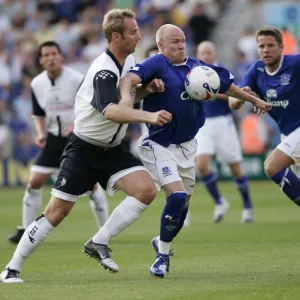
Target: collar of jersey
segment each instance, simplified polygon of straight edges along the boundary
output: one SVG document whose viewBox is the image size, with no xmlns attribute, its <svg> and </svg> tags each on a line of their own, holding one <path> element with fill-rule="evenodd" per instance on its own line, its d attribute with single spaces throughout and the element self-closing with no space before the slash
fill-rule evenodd
<svg viewBox="0 0 300 300">
<path fill-rule="evenodd" d="M 281 69 L 284 57 L 284 55 L 282 55 L 280 63 L 277 69 L 278 70 L 276 70 L 273 72 L 269 72 L 267 69 L 267 67 L 265 67 L 265 70 L 268 75 L 273 76 L 277 74 L 280 69 Z"/>
<path fill-rule="evenodd" d="M 105 51 L 108 56 L 110 56 L 112 60 L 113 60 L 117 67 L 119 71 L 120 75 L 121 76 L 123 68 L 123 67 L 115 57 L 111 51 L 110 51 L 107 47 Z"/>
</svg>

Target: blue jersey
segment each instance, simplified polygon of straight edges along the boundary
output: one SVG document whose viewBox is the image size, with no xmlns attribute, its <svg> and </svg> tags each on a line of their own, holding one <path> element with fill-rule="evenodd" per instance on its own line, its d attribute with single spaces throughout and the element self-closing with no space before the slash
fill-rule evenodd
<svg viewBox="0 0 300 300">
<path fill-rule="evenodd" d="M 300 103 L 299 99 L 300 91 L 300 55 L 284 55 L 279 67 L 277 71 L 272 73 L 268 72 L 262 60 L 259 60 L 255 63 L 250 68 L 239 85 L 241 87 L 248 86 L 262 98 L 267 102 L 272 104 L 272 109 L 268 112 L 274 120 L 278 123 L 281 133 L 288 135 L 300 126 Z"/>
<path fill-rule="evenodd" d="M 212 117 L 224 116 L 225 115 L 231 114 L 231 110 L 227 101 L 220 99 L 217 97 L 204 102 L 204 109 L 206 113 L 206 116 L 207 118 Z M 218 64 L 215 65 L 221 67 L 223 66 L 219 64 Z"/>
<path fill-rule="evenodd" d="M 144 100 L 143 105 L 143 109 L 150 112 L 156 112 L 162 110 L 166 110 L 172 114 L 172 118 L 171 122 L 162 126 L 148 125 L 149 131 L 149 138 L 159 144 L 166 147 L 172 144 L 180 144 L 193 139 L 198 131 L 203 125 L 205 121 L 205 114 L 203 106 L 203 102 L 191 99 L 187 93 L 184 86 L 184 81 L 188 72 L 193 68 L 200 65 L 208 66 L 214 69 L 218 74 L 221 80 L 220 93 L 225 93 L 229 88 L 233 81 L 233 75 L 224 68 L 210 65 L 189 56 L 184 63 L 179 65 L 172 64 L 163 54 L 157 54 L 148 58 L 129 71 L 141 77 L 143 85 L 148 83 L 155 78 L 161 79 L 164 83 L 165 89 L 162 93 L 149 94 Z"/>
</svg>

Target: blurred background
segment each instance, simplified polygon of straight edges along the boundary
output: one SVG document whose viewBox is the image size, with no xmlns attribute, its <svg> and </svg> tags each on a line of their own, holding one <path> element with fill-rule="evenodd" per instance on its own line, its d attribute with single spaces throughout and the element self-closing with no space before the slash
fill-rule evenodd
<svg viewBox="0 0 300 300">
<path fill-rule="evenodd" d="M 30 162 L 38 150 L 32 141 L 35 134 L 31 117 L 31 100 L 30 81 L 42 70 L 38 64 L 37 49 L 38 45 L 47 40 L 56 40 L 62 49 L 66 65 L 85 74 L 94 59 L 107 47 L 101 27 L 104 14 L 108 9 L 116 7 L 133 9 L 136 13 L 142 39 L 135 53 L 137 61 L 144 59 L 149 48 L 155 47 L 155 32 L 163 24 L 172 23 L 182 28 L 186 34 L 188 55 L 195 55 L 196 46 L 203 40 L 211 40 L 216 44 L 218 61 L 230 69 L 235 76 L 237 84 L 248 68 L 257 58 L 255 31 L 264 25 L 274 25 L 281 29 L 284 36 L 285 54 L 297 54 L 300 38 L 300 3 L 296 0 L 269 1 L 257 0 L 0 0 L 0 154 L 0 185 L 6 187 L 26 184 Z M 233 115 L 240 132 L 243 151 L 245 155 L 244 167 L 251 179 L 264 179 L 263 162 L 267 152 L 274 148 L 278 143 L 280 138 L 277 126 L 268 116 L 256 116 L 251 113 L 251 107 L 245 106 Z M 131 125 L 125 139 L 128 147 L 135 153 L 136 142 L 141 134 L 140 125 Z M 214 167 L 220 178 L 229 179 L 229 169 L 216 163 Z M 255 136 L 258 145 L 247 143 L 249 135 Z"/>
</svg>

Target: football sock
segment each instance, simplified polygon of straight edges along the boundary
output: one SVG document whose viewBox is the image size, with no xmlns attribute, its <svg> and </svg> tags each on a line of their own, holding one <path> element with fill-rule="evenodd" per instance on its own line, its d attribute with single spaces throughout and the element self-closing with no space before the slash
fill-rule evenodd
<svg viewBox="0 0 300 300">
<path fill-rule="evenodd" d="M 181 212 L 179 223 L 175 231 L 174 232 L 174 237 L 172 238 L 175 238 L 178 234 L 182 228 L 188 213 L 189 207 L 189 206 L 185 207 L 184 207 Z"/>
<path fill-rule="evenodd" d="M 175 192 L 170 194 L 166 199 L 166 203 L 161 216 L 160 233 L 160 241 L 168 244 L 162 249 L 160 247 L 161 243 L 159 243 L 159 252 L 161 253 L 168 254 L 170 249 L 170 245 L 175 235 L 179 232 L 180 228 L 180 221 L 181 213 L 186 201 L 187 195 L 185 192 L 179 191 L 181 192 Z"/>
<path fill-rule="evenodd" d="M 92 241 L 95 243 L 107 245 L 112 238 L 117 235 L 127 227 L 139 218 L 142 213 L 148 206 L 142 203 L 138 200 L 131 196 L 127 196 L 113 211 L 110 216 L 106 222 L 96 234 L 92 237 Z"/>
<path fill-rule="evenodd" d="M 243 203 L 243 207 L 247 209 L 252 208 L 251 197 L 250 199 L 249 189 L 248 180 L 247 176 L 244 176 L 240 178 L 235 178 L 235 183 L 239 190 L 242 197 Z"/>
<path fill-rule="evenodd" d="M 273 176 L 272 175 L 271 180 L 275 182 L 276 184 L 280 186 L 281 190 L 296 204 L 300 207 L 300 181 L 298 177 L 289 169 L 285 168 L 287 169 L 283 169 Z"/>
<path fill-rule="evenodd" d="M 213 172 L 206 176 L 203 176 L 201 179 L 206 187 L 208 191 L 212 197 L 216 205 L 222 204 L 221 197 L 217 185 L 217 178 L 216 174 Z"/>
<path fill-rule="evenodd" d="M 25 230 L 34 220 L 35 220 L 40 209 L 42 204 L 42 196 L 43 190 L 42 188 L 38 189 L 34 189 L 29 186 L 27 186 L 23 199 L 22 210 L 22 225 Z"/>
<path fill-rule="evenodd" d="M 27 227 L 14 253 L 13 257 L 6 267 L 15 270 L 20 271 L 24 262 L 26 258 L 30 256 L 37 247 L 45 240 L 48 235 L 54 228 L 42 214 L 39 218 Z"/>
<path fill-rule="evenodd" d="M 107 199 L 105 193 L 99 184 L 97 184 L 97 188 L 90 196 L 90 205 L 96 220 L 97 224 L 99 228 L 105 224 L 105 223 L 108 219 L 109 215 L 108 204 Z"/>
</svg>

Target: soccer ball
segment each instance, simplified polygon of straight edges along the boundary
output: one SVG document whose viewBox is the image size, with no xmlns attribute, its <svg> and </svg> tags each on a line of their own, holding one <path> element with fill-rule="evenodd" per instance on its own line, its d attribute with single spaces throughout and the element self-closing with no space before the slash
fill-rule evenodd
<svg viewBox="0 0 300 300">
<path fill-rule="evenodd" d="M 190 71 L 187 75 L 185 81 L 185 88 L 190 97 L 195 100 L 207 100 L 215 98 L 220 88 L 220 79 L 216 71 L 210 67 L 204 66 L 197 66 Z"/>
</svg>

